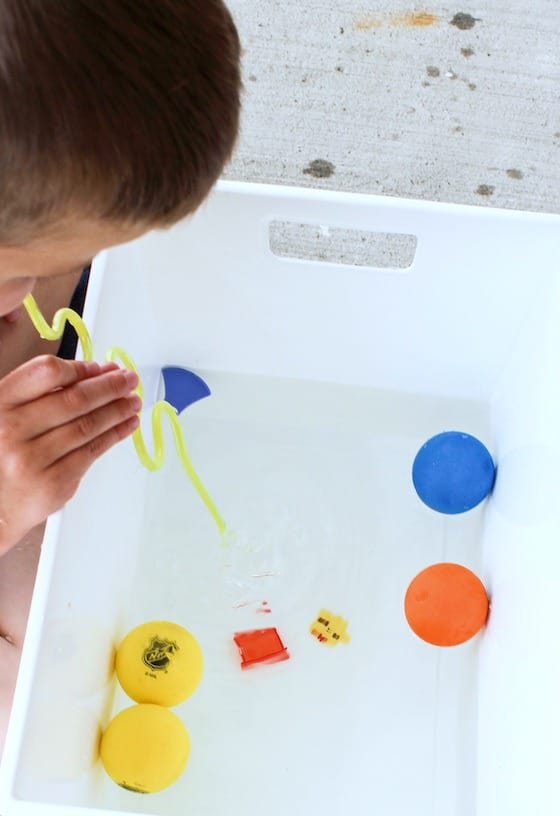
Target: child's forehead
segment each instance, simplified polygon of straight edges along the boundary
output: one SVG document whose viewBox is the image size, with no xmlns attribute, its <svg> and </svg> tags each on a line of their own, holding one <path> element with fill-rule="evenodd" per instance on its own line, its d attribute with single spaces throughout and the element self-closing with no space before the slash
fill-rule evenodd
<svg viewBox="0 0 560 816">
<path fill-rule="evenodd" d="M 126 224 L 108 219 L 82 218 L 71 216 L 58 221 L 49 228 L 30 240 L 23 248 L 34 252 L 49 252 L 56 251 L 62 253 L 78 250 L 85 248 L 98 251 L 105 248 L 130 241 L 142 235 L 148 230 L 148 226 L 136 224 Z"/>
<path fill-rule="evenodd" d="M 96 255 L 104 249 L 136 239 L 148 230 L 148 226 L 124 224 L 108 220 L 70 217 L 59 221 L 49 229 L 43 231 L 26 242 L 16 245 L 0 245 L 0 278 L 7 275 L 46 276 L 65 273 L 86 264 Z"/>
</svg>

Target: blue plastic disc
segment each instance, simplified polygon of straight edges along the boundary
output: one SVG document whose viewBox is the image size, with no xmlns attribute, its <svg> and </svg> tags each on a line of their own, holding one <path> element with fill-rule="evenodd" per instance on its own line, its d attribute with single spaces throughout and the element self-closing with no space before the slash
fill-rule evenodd
<svg viewBox="0 0 560 816">
<path fill-rule="evenodd" d="M 174 366 L 167 366 L 162 369 L 162 375 L 164 383 L 164 392 L 165 400 L 173 406 L 179 414 L 187 407 L 193 403 L 210 395 L 210 389 L 204 380 L 193 372 L 183 368 Z"/>
<path fill-rule="evenodd" d="M 419 451 L 413 463 L 412 476 L 414 486 L 421 500 L 432 509 L 445 514 L 456 514 L 468 511 L 478 505 L 491 492 L 495 478 L 495 467 L 489 451 L 477 438 L 465 433 L 452 431 L 439 434 L 428 440 Z"/>
</svg>

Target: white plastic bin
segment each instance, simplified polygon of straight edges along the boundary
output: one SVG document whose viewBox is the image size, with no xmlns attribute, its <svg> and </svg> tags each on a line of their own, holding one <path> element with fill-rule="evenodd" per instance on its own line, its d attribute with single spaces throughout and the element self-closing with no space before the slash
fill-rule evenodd
<svg viewBox="0 0 560 816">
<path fill-rule="evenodd" d="M 96 264 L 85 310 L 98 360 L 111 344 L 125 347 L 146 375 L 147 403 L 156 399 L 158 368 L 169 363 L 188 367 L 206 379 L 213 395 L 189 407 L 180 417 L 193 463 L 232 531 L 233 544 L 223 548 L 215 527 L 169 446 L 164 470 L 151 475 L 141 467 L 128 441 L 91 468 L 74 500 L 48 524 L 0 781 L 0 812 L 5 816 L 147 813 L 156 816 L 310 816 L 412 816 L 549 816 L 560 812 L 556 743 L 560 727 L 560 514 L 558 465 L 560 448 L 560 221 L 559 217 L 287 188 L 222 183 L 193 219 L 108 253 Z M 177 710 L 192 735 L 192 756 L 182 779 L 162 793 L 142 797 L 117 787 L 104 773 L 95 757 L 100 728 L 127 703 L 111 672 L 114 646 L 133 625 L 155 618 L 172 619 L 194 632 L 204 649 L 205 674 L 199 690 Z M 406 586 L 419 570 L 440 560 L 457 561 L 479 573 L 491 597 L 491 615 L 484 633 L 462 647 L 440 650 L 421 642 L 408 628 L 402 610 Z M 420 503 L 410 480 L 413 457 L 425 439 L 442 430 L 464 430 L 483 440 L 498 466 L 496 488 L 488 501 L 464 516 L 441 516 Z M 278 256 L 269 247 L 271 221 L 417 237 L 415 259 L 407 269 L 359 267 Z M 275 625 L 290 653 L 290 661 L 242 672 L 232 633 Z M 323 606 L 349 620 L 350 643 L 326 649 L 309 635 L 309 625 Z M 272 613 L 257 613 L 265 600 Z"/>
</svg>

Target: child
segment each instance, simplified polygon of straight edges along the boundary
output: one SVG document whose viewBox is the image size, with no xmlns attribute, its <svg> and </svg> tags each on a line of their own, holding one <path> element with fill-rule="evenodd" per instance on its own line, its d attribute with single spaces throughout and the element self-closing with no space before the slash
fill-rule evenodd
<svg viewBox="0 0 560 816">
<path fill-rule="evenodd" d="M 53 345 L 40 340 L 20 305 L 31 290 L 48 320 L 57 308 L 69 304 L 83 268 L 102 249 L 134 239 L 151 229 L 167 227 L 193 212 L 207 195 L 231 155 L 238 128 L 240 87 L 239 42 L 232 18 L 220 0 L 0 0 L 0 661 L 0 745 L 9 713 L 45 520 L 74 494 L 84 473 L 96 458 L 137 428 L 140 403 L 134 392 L 136 376 L 111 364 L 102 365 L 59 359 Z"/>
</svg>

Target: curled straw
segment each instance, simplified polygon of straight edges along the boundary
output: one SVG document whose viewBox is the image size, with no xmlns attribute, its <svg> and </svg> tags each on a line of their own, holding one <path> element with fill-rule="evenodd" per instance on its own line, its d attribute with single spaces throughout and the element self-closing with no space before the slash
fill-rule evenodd
<svg viewBox="0 0 560 816">
<path fill-rule="evenodd" d="M 225 533 L 226 525 L 192 465 L 186 449 L 181 427 L 175 410 L 167 401 L 160 400 L 153 406 L 151 418 L 154 453 L 153 459 L 146 448 L 141 428 L 137 427 L 132 436 L 134 446 L 139 459 L 148 470 L 155 471 L 160 469 L 164 460 L 164 442 L 162 424 L 162 417 L 166 416 L 171 426 L 178 455 L 185 471 L 213 519 L 221 535 Z M 63 308 L 57 311 L 53 319 L 52 326 L 45 320 L 33 296 L 30 294 L 25 297 L 23 304 L 36 330 L 44 340 L 60 340 L 67 322 L 76 330 L 81 347 L 84 360 L 89 361 L 93 360 L 93 351 L 91 337 L 80 315 L 70 308 Z M 106 361 L 119 361 L 128 369 L 139 373 L 133 361 L 123 349 L 112 346 L 106 353 Z M 143 398 L 143 387 L 140 378 L 136 391 Z"/>
</svg>

